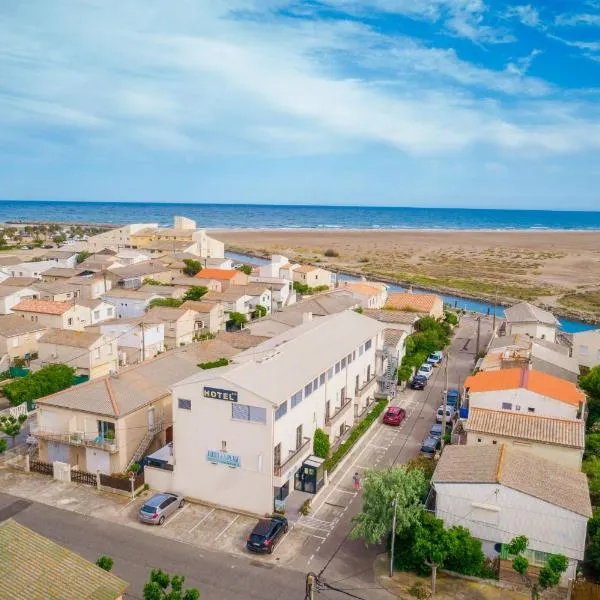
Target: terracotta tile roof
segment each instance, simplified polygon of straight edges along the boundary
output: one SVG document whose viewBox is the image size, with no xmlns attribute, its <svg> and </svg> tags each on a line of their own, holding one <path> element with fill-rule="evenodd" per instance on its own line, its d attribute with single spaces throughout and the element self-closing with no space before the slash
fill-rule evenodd
<svg viewBox="0 0 600 600">
<path fill-rule="evenodd" d="M 501 411 L 477 408 L 473 408 L 469 410 L 469 415 L 466 425 L 466 430 L 476 432 L 483 433 L 570 447 L 574 448 L 583 449 L 585 444 L 585 425 L 583 420 L 560 419 L 538 416 L 510 411 Z"/>
<path fill-rule="evenodd" d="M 365 295 L 372 296 L 376 296 L 382 293 L 383 289 L 377 285 L 366 282 L 346 282 L 344 286 L 354 292 Z"/>
<path fill-rule="evenodd" d="M 40 300 L 24 299 L 12 308 L 14 311 L 33 312 L 42 314 L 57 315 L 61 315 L 73 307 L 73 304 L 66 302 L 62 302 L 46 300 Z"/>
<path fill-rule="evenodd" d="M 434 485 L 443 483 L 482 484 L 497 483 L 585 517 L 592 517 L 587 476 L 575 469 L 566 468 L 559 464 L 514 447 L 503 444 L 472 446 L 458 445 L 446 446 L 436 467 L 432 480 Z"/>
<path fill-rule="evenodd" d="M 572 405 L 578 406 L 585 401 L 585 394 L 578 389 L 573 383 L 536 370 L 515 368 L 492 371 L 480 372 L 467 378 L 464 385 L 471 393 L 508 390 L 522 388 Z"/>
<path fill-rule="evenodd" d="M 387 308 L 408 309 L 423 312 L 430 312 L 434 307 L 437 301 L 441 302 L 441 298 L 434 294 L 401 293 L 397 292 L 389 294 L 386 306 Z"/>
<path fill-rule="evenodd" d="M 226 269 L 206 268 L 201 271 L 194 276 L 199 279 L 231 280 L 242 272 L 234 269 Z"/>
<path fill-rule="evenodd" d="M 319 268 L 311 265 L 301 265 L 295 269 L 295 272 L 304 273 L 308 273 L 313 271 Z"/>
</svg>

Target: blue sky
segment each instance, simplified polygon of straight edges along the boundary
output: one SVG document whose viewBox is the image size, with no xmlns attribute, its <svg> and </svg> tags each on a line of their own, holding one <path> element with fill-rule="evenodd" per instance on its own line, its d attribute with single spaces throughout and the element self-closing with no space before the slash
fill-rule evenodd
<svg viewBox="0 0 600 600">
<path fill-rule="evenodd" d="M 0 4 L 0 197 L 13 199 L 350 204 L 600 210 L 600 0 L 558 0 L 523 3 L 492 0 L 144 0 L 33 0 Z"/>
</svg>

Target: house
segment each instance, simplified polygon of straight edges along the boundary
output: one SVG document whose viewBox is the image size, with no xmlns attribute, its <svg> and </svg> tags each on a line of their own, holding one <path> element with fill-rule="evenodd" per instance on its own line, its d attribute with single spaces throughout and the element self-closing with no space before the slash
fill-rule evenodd
<svg viewBox="0 0 600 600">
<path fill-rule="evenodd" d="M 132 248 L 132 237 L 141 231 L 148 229 L 153 230 L 157 228 L 159 224 L 153 223 L 140 223 L 138 224 L 131 224 L 118 228 L 103 232 L 94 236 L 90 236 L 88 240 L 88 246 L 92 252 L 98 252 L 107 248 L 116 250 L 117 251 L 122 248 Z"/>
<path fill-rule="evenodd" d="M 360 302 L 362 309 L 382 309 L 386 304 L 388 296 L 388 286 L 382 283 L 377 282 L 359 281 L 345 281 L 342 288 L 349 290 Z"/>
<path fill-rule="evenodd" d="M 393 328 L 386 328 L 384 331 L 384 341 L 383 345 L 384 349 L 389 355 L 394 357 L 396 364 L 400 364 L 406 352 L 405 344 L 408 334 L 404 331 Z"/>
<path fill-rule="evenodd" d="M 115 376 L 100 377 L 37 400 L 37 424 L 30 429 L 38 439 L 40 460 L 45 462 L 62 461 L 87 472 L 108 474 L 126 472 L 130 464 L 171 441 L 173 432 L 170 387 L 177 382 L 199 371 L 197 363 L 234 355 L 238 351 L 222 341 L 212 340 L 202 344 L 190 346 L 190 353 L 182 349 L 162 354 L 151 360 L 123 369 Z"/>
<path fill-rule="evenodd" d="M 551 312 L 539 308 L 527 302 L 522 302 L 511 307 L 505 309 L 505 313 L 506 323 L 505 327 L 506 335 L 525 334 L 534 338 L 538 338 L 555 342 L 557 330 L 560 328 L 560 323 Z"/>
<path fill-rule="evenodd" d="M 42 261 L 22 262 L 4 267 L 3 271 L 10 276 L 15 277 L 34 277 L 38 279 L 41 279 L 42 274 L 46 271 L 57 266 L 62 266 L 57 264 L 57 260 L 40 260 Z M 62 265 L 66 267 L 70 265 Z"/>
<path fill-rule="evenodd" d="M 145 312 L 151 300 L 161 297 L 151 292 L 143 292 L 138 290 L 119 288 L 114 288 L 102 295 L 102 299 L 111 304 L 115 307 L 117 318 L 129 318 L 142 316 Z"/>
<path fill-rule="evenodd" d="M 181 299 L 185 294 L 189 287 L 169 285 L 160 285 L 144 284 L 138 291 L 153 293 L 163 298 Z"/>
<path fill-rule="evenodd" d="M 130 249 L 120 249 L 114 256 L 119 262 L 125 266 L 142 262 L 147 262 L 150 258 L 150 254 L 136 250 Z"/>
<path fill-rule="evenodd" d="M 579 364 L 591 368 L 600 364 L 600 329 L 595 329 L 578 332 L 572 334 L 572 357 Z"/>
<path fill-rule="evenodd" d="M 194 311 L 199 314 L 200 324 L 200 329 L 199 333 L 209 333 L 214 334 L 220 331 L 225 331 L 226 317 L 223 305 L 217 302 L 191 301 L 187 300 L 180 307 Z"/>
<path fill-rule="evenodd" d="M 201 319 L 195 311 L 181 307 L 177 308 L 173 307 L 157 306 L 150 309 L 142 318 L 145 323 L 164 323 L 164 342 L 166 348 L 174 348 L 192 343 L 201 330 Z"/>
<path fill-rule="evenodd" d="M 387 328 L 392 328 L 404 331 L 409 335 L 415 332 L 418 321 L 424 316 L 428 316 L 427 313 L 406 312 L 398 310 L 364 309 L 362 314 L 385 324 Z"/>
<path fill-rule="evenodd" d="M 254 283 L 250 282 L 242 287 L 245 294 L 250 297 L 249 302 L 250 311 L 254 312 L 259 305 L 266 309 L 266 314 L 270 314 L 272 311 L 272 294 L 270 289 L 266 284 L 258 282 Z"/>
<path fill-rule="evenodd" d="M 42 282 L 42 281 L 32 284 L 31 288 L 37 291 L 36 295 L 39 299 L 63 302 L 71 302 L 78 298 L 80 294 L 79 288 L 70 284 L 67 280 L 59 280 L 52 282 Z"/>
<path fill-rule="evenodd" d="M 250 283 L 259 283 L 267 286 L 271 292 L 273 304 L 273 310 L 281 310 L 285 307 L 294 304 L 296 301 L 296 292 L 293 290 L 292 283 L 286 279 L 257 276 L 249 276 Z"/>
<path fill-rule="evenodd" d="M 284 268 L 290 264 L 288 258 L 282 255 L 272 255 L 269 262 L 263 265 L 259 265 L 258 270 L 258 276 L 262 278 L 283 278 L 281 274 L 281 269 Z M 288 281 L 292 281 L 292 277 L 290 276 L 285 278 Z"/>
<path fill-rule="evenodd" d="M 372 406 L 377 384 L 377 376 L 383 373 L 385 362 L 380 352 L 383 342 L 383 326 L 350 310 L 321 319 L 311 320 L 237 355 L 229 365 L 201 371 L 173 385 L 174 464 L 170 482 L 163 475 L 161 482 L 168 489 L 179 489 L 185 496 L 206 502 L 258 514 L 271 513 L 274 507 L 284 508 L 290 496 L 297 490 L 310 494 L 316 493 L 322 484 L 322 459 L 312 458 L 315 428 L 321 428 L 329 435 L 334 447 L 347 437 L 349 431 Z M 312 477 L 300 476 L 311 469 Z"/>
<path fill-rule="evenodd" d="M 227 270 L 233 269 L 233 260 L 229 258 L 223 257 L 212 257 L 210 258 L 203 258 L 202 262 L 205 268 L 214 268 L 218 269 Z"/>
<path fill-rule="evenodd" d="M 401 310 L 427 314 L 427 315 L 436 319 L 442 319 L 444 315 L 443 305 L 443 301 L 440 296 L 433 294 L 426 294 L 407 292 L 394 292 L 389 294 L 385 308 L 395 310 Z"/>
<path fill-rule="evenodd" d="M 3 556 L 0 566 L 0 576 L 2 583 L 4 597 L 13 600 L 34 600 L 42 598 L 68 600 L 122 600 L 128 583 L 75 553 L 28 528 L 11 518 L 10 518 L 0 523 L 0 546 Z"/>
<path fill-rule="evenodd" d="M 76 374 L 86 376 L 91 380 L 117 371 L 118 364 L 117 343 L 114 339 L 106 336 L 99 332 L 50 329 L 39 340 L 39 361 L 43 364 L 68 364 L 76 369 Z"/>
<path fill-rule="evenodd" d="M 0 281 L 0 285 L 4 286 L 8 286 L 21 288 L 30 287 L 32 284 L 40 281 L 40 279 L 36 277 L 8 277 Z"/>
<path fill-rule="evenodd" d="M 49 261 L 54 261 L 55 266 L 63 268 L 75 268 L 77 264 L 77 252 L 67 249 L 57 249 L 47 252 L 42 258 L 42 260 Z"/>
<path fill-rule="evenodd" d="M 316 288 L 324 286 L 331 288 L 335 286 L 335 274 L 320 267 L 316 267 L 311 265 L 302 265 L 292 271 L 292 281 L 309 287 L 310 288 Z"/>
<path fill-rule="evenodd" d="M 53 282 L 59 280 L 67 279 L 78 276 L 84 269 L 77 267 L 70 268 L 62 267 L 52 267 L 42 273 L 41 280 L 44 282 Z"/>
<path fill-rule="evenodd" d="M 531 369 L 514 368 L 495 371 L 480 372 L 465 379 L 464 386 L 469 408 L 483 408 L 521 412 L 534 415 L 570 419 L 582 418 L 585 413 L 585 395 L 571 382 Z"/>
<path fill-rule="evenodd" d="M 184 288 L 186 290 L 194 286 L 201 286 L 205 287 L 210 291 L 221 292 L 223 289 L 220 281 L 213 279 L 204 279 L 201 283 L 194 277 L 182 276 L 174 277 L 172 281 L 171 280 L 171 285 L 178 287 Z"/>
<path fill-rule="evenodd" d="M 223 292 L 231 286 L 235 286 L 246 285 L 249 280 L 246 274 L 236 269 L 226 269 L 206 268 L 196 274 L 195 278 L 197 282 L 196 285 L 202 285 L 208 287 L 212 280 L 219 281 Z"/>
<path fill-rule="evenodd" d="M 6 315 L 0 316 L 0 357 L 7 354 L 11 360 L 18 357 L 21 358 L 38 352 L 38 340 L 46 330 L 45 326 L 21 317 L 15 314 Z"/>
<path fill-rule="evenodd" d="M 144 247 L 144 251 L 149 253 L 153 256 L 163 254 L 168 252 L 173 253 L 181 253 L 190 254 L 199 258 L 200 256 L 200 251 L 199 244 L 195 241 L 191 240 L 183 240 L 163 239 L 161 240 L 154 240 L 147 243 Z"/>
<path fill-rule="evenodd" d="M 173 270 L 157 261 L 150 261 L 152 262 L 137 263 L 111 269 L 111 273 L 118 278 L 118 286 L 127 289 L 136 289 L 142 286 L 145 279 L 151 279 L 159 281 L 166 284 L 170 283 L 174 275 Z"/>
<path fill-rule="evenodd" d="M 97 300 L 102 294 L 111 290 L 115 281 L 111 276 L 104 272 L 105 273 L 73 277 L 67 280 L 68 284 L 79 291 L 79 298 L 86 300 Z"/>
<path fill-rule="evenodd" d="M 130 364 L 135 364 L 153 358 L 158 354 L 164 352 L 165 348 L 164 323 L 149 323 L 140 318 L 132 318 L 128 319 L 118 319 L 102 322 L 95 328 L 103 334 L 116 340 L 119 354 L 119 365 L 124 366 Z"/>
<path fill-rule="evenodd" d="M 538 416 L 522 413 L 475 408 L 471 408 L 465 427 L 468 447 L 486 444 L 505 444 L 553 461 L 566 467 L 580 470 L 585 444 L 585 422 L 580 419 L 562 419 Z"/>
<path fill-rule="evenodd" d="M 209 292 L 202 297 L 202 301 L 221 304 L 226 312 L 237 312 L 243 314 L 249 321 L 251 310 L 250 302 L 252 297 L 245 293 L 245 286 L 232 286 L 221 292 Z"/>
<path fill-rule="evenodd" d="M 5 315 L 10 314 L 13 308 L 24 299 L 30 299 L 38 297 L 38 293 L 33 287 L 24 287 L 22 288 L 15 286 L 0 284 L 0 314 Z"/>
<path fill-rule="evenodd" d="M 568 559 L 568 568 L 561 578 L 561 585 L 566 586 L 568 579 L 575 578 L 577 565 L 584 557 L 587 522 L 592 515 L 586 475 L 507 444 L 479 446 L 446 446 L 433 474 L 432 483 L 435 494 L 435 514 L 448 527 L 460 525 L 469 529 L 472 535 L 482 541 L 483 551 L 489 558 L 500 558 L 500 581 L 510 578 L 512 569 L 506 547 L 514 537 L 524 535 L 529 540 L 527 556 L 534 569 L 543 566 L 550 554 L 564 554 Z"/>
<path fill-rule="evenodd" d="M 13 307 L 13 312 L 26 319 L 49 328 L 82 330 L 85 326 L 90 324 L 89 308 L 66 302 L 59 302 L 47 300 L 40 300 L 24 299 Z"/>
<path fill-rule="evenodd" d="M 76 303 L 80 306 L 88 308 L 90 312 L 90 317 L 88 325 L 95 325 L 108 320 L 114 319 L 116 315 L 116 307 L 110 303 L 99 298 L 92 300 L 83 300 L 79 299 Z"/>
</svg>

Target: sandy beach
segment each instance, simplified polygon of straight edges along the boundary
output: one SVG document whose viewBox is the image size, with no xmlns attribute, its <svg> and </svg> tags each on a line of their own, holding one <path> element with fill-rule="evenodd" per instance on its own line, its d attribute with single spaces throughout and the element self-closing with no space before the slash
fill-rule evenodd
<svg viewBox="0 0 600 600">
<path fill-rule="evenodd" d="M 214 235 L 225 242 L 229 250 L 266 255 L 280 252 L 291 259 L 364 274 L 435 289 L 460 293 L 483 298 L 498 297 L 507 302 L 524 299 L 559 309 L 561 313 L 591 319 L 600 319 L 600 232 L 550 231 L 427 231 L 405 230 L 217 230 Z M 324 257 L 325 250 L 332 250 L 340 256 Z"/>
</svg>

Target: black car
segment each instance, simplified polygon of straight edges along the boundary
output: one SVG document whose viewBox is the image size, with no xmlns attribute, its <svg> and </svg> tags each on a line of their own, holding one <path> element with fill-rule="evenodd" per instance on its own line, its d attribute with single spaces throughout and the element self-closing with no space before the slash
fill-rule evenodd
<svg viewBox="0 0 600 600">
<path fill-rule="evenodd" d="M 247 549 L 253 552 L 266 553 L 272 553 L 275 545 L 288 531 L 288 522 L 286 518 L 280 515 L 275 514 L 270 517 L 260 519 L 254 528 L 247 540 Z"/>
<path fill-rule="evenodd" d="M 415 375 L 412 380 L 410 386 L 412 389 L 419 390 L 423 390 L 426 386 L 428 381 L 426 377 L 421 375 Z"/>
<path fill-rule="evenodd" d="M 434 458 L 435 454 L 441 447 L 441 442 L 440 438 L 434 437 L 429 435 L 422 441 L 421 451 L 421 455 L 425 456 L 429 458 Z"/>
</svg>

